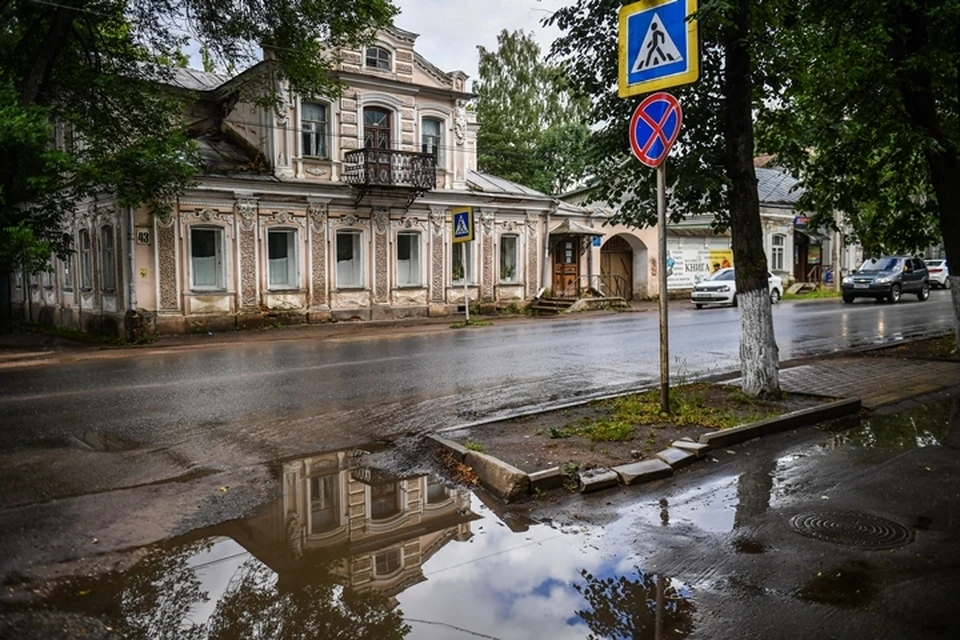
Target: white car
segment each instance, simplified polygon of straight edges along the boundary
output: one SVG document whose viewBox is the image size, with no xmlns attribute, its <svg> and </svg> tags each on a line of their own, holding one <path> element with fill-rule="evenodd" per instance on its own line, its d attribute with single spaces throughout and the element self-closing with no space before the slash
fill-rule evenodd
<svg viewBox="0 0 960 640">
<path fill-rule="evenodd" d="M 691 295 L 691 301 L 698 310 L 707 304 L 730 304 L 737 307 L 736 285 L 734 268 L 724 268 L 716 271 L 707 278 L 694 286 Z M 782 279 L 778 276 L 768 273 L 768 284 L 772 303 L 777 304 L 781 298 L 783 293 Z"/>
<path fill-rule="evenodd" d="M 932 287 L 945 288 L 949 288 L 950 284 L 948 279 L 949 273 L 947 262 L 945 259 L 930 259 L 924 261 L 929 274 L 929 282 Z"/>
</svg>

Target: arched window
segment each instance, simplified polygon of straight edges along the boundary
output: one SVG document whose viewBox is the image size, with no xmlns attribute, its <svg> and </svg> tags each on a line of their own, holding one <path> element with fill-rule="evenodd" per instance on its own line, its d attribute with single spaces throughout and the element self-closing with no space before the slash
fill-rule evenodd
<svg viewBox="0 0 960 640">
<path fill-rule="evenodd" d="M 784 265 L 785 235 L 781 234 L 776 234 L 772 236 L 771 243 L 771 271 L 783 271 Z"/>
<path fill-rule="evenodd" d="M 363 111 L 364 119 L 364 148 L 387 149 L 391 148 L 391 111 L 380 107 L 365 107 Z"/>
<path fill-rule="evenodd" d="M 381 70 L 388 71 L 392 70 L 391 55 L 390 51 L 385 48 L 377 46 L 371 46 L 366 48 L 366 54 L 365 59 L 367 68 L 371 68 Z"/>
<path fill-rule="evenodd" d="M 82 289 L 88 290 L 92 288 L 92 266 L 91 243 L 90 235 L 88 229 L 82 229 L 79 233 L 80 272 L 81 280 L 80 285 Z"/>
<path fill-rule="evenodd" d="M 421 123 L 421 148 L 422 152 L 434 155 L 438 166 L 442 166 L 442 150 L 443 140 L 442 136 L 443 124 L 441 120 L 434 118 L 424 118 Z"/>
<path fill-rule="evenodd" d="M 329 158 L 328 142 L 329 120 L 329 107 L 323 103 L 302 103 L 301 116 L 302 146 L 302 155 L 306 157 L 312 157 L 325 159 Z"/>
<path fill-rule="evenodd" d="M 101 233 L 100 251 L 101 255 L 101 286 L 103 291 L 108 292 L 116 292 L 116 268 L 114 232 L 112 225 L 102 226 Z"/>
</svg>

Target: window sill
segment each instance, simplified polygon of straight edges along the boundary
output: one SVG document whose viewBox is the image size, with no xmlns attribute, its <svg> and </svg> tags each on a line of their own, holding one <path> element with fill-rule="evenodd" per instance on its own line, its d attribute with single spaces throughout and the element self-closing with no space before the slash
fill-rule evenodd
<svg viewBox="0 0 960 640">
<path fill-rule="evenodd" d="M 409 284 L 397 285 L 395 289 L 402 290 L 407 290 L 426 289 L 425 285 L 417 283 L 419 284 Z"/>
<path fill-rule="evenodd" d="M 359 292 L 360 291 L 368 291 L 371 289 L 361 286 L 352 287 L 350 286 L 340 286 L 335 290 L 338 291 Z"/>
<path fill-rule="evenodd" d="M 296 294 L 307 293 L 308 290 L 304 289 L 294 286 L 290 287 L 279 287 L 267 288 L 265 291 L 270 294 Z"/>
</svg>

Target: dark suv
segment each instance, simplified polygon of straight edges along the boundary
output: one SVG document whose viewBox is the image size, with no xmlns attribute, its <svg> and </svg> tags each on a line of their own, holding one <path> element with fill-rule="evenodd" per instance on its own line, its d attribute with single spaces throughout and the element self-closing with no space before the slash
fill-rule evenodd
<svg viewBox="0 0 960 640">
<path fill-rule="evenodd" d="M 911 293 L 916 295 L 921 302 L 928 299 L 930 290 L 928 270 L 922 260 L 906 256 L 886 256 L 867 259 L 858 270 L 843 278 L 842 283 L 842 294 L 844 303 L 851 303 L 858 297 L 870 297 L 878 300 L 885 299 L 892 304 L 898 302 L 902 293 Z"/>
</svg>

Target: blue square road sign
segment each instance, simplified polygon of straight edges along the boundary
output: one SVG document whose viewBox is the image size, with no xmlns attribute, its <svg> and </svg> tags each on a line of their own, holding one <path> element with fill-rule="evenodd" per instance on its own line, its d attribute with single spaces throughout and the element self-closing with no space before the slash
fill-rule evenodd
<svg viewBox="0 0 960 640">
<path fill-rule="evenodd" d="M 696 20 L 687 19 L 697 11 L 698 0 L 641 0 L 621 8 L 619 15 L 619 97 L 626 97 L 647 93 L 694 82 L 699 79 L 699 40 Z"/>
</svg>

